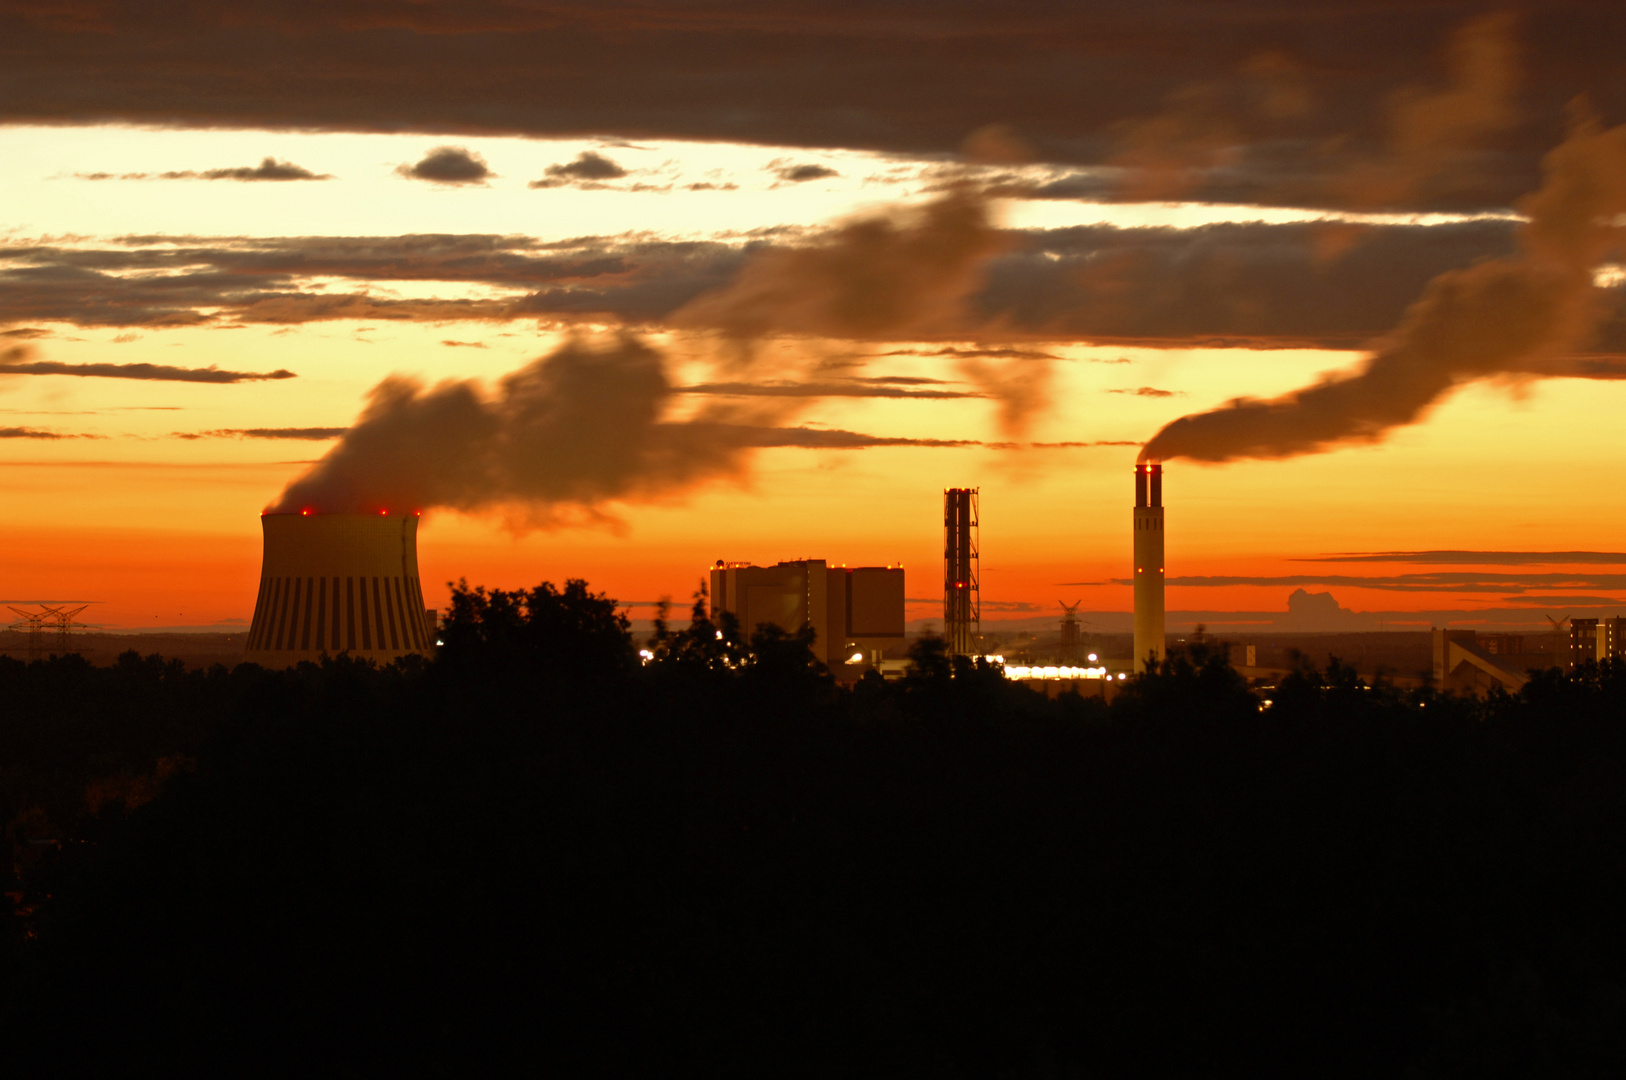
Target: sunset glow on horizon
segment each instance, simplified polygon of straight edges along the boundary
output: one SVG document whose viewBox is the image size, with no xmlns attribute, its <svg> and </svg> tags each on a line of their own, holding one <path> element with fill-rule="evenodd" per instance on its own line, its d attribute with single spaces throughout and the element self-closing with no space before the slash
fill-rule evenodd
<svg viewBox="0 0 1626 1080">
<path fill-rule="evenodd" d="M 419 409 L 397 446 L 473 424 L 453 451 L 431 442 L 399 471 L 454 476 L 365 493 L 367 507 L 420 506 L 425 601 L 443 606 L 450 580 L 510 588 L 580 576 L 647 619 L 663 597 L 682 608 L 715 558 L 906 565 L 911 620 L 940 618 L 941 488 L 981 488 L 984 622 L 1054 616 L 1059 599 L 1091 612 L 1128 612 L 1130 474 L 1139 448 L 1172 421 L 1244 398 L 1268 401 L 1358 369 L 1438 274 L 1509 256 L 1528 206 L 1223 197 L 1128 184 L 1124 157 L 1094 165 L 947 152 L 695 139 L 318 130 L 211 122 L 186 125 L 15 123 L 0 129 L 0 428 L 3 443 L 0 595 L 92 598 L 88 621 L 112 628 L 245 626 L 256 601 L 261 515 L 322 462 L 370 409 Z M 1608 318 L 1578 347 L 1457 380 L 1408 421 L 1293 456 L 1168 463 L 1168 608 L 1244 628 L 1303 588 L 1396 625 L 1445 621 L 1544 626 L 1546 614 L 1626 611 L 1626 572 L 1601 562 L 1325 562 L 1322 557 L 1375 552 L 1617 552 L 1626 510 L 1607 482 L 1626 400 Z M 796 294 L 797 273 L 841 275 L 847 259 L 883 284 L 926 267 L 941 272 L 870 321 Z M 648 376 L 648 389 L 589 415 L 570 402 L 571 379 L 600 378 L 611 395 Z M 1618 252 L 1590 267 L 1598 307 L 1619 307 Z M 828 263 L 792 269 L 785 252 L 828 250 Z M 590 374 L 636 346 L 623 375 Z M 967 221 L 933 223 L 966 199 Z M 456 479 L 478 453 L 479 481 Z M 327 512 L 301 493 L 300 513 Z"/>
</svg>

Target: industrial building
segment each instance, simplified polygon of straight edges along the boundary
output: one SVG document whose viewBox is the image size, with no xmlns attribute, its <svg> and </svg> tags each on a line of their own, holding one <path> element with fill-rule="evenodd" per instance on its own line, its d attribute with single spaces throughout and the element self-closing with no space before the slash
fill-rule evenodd
<svg viewBox="0 0 1626 1080">
<path fill-rule="evenodd" d="M 1605 618 L 1571 618 L 1565 667 L 1572 669 L 1577 665 L 1589 660 L 1602 661 L 1611 657 L 1620 657 L 1626 650 L 1626 617 Z"/>
<path fill-rule="evenodd" d="M 425 608 L 420 585 L 416 546 L 417 514 L 262 514 L 263 554 L 259 593 L 246 645 L 245 659 L 273 668 L 343 654 L 387 663 L 408 654 L 430 655 L 434 646 L 435 613 Z"/>
<path fill-rule="evenodd" d="M 1527 670 L 1552 667 L 1552 653 L 1528 654 L 1510 651 L 1515 647 L 1522 648 L 1522 641 L 1513 640 L 1512 635 L 1485 635 L 1483 639 L 1473 630 L 1437 628 L 1433 631 L 1433 675 L 1436 688 L 1457 693 L 1482 695 L 1498 688 L 1514 694 L 1528 681 Z"/>
<path fill-rule="evenodd" d="M 840 676 L 861 674 L 863 670 L 880 666 L 884 651 L 905 644 L 904 573 L 902 566 L 832 567 L 823 559 L 806 559 L 759 567 L 747 562 L 718 561 L 709 574 L 712 618 L 726 611 L 734 615 L 746 635 L 762 624 L 771 624 L 793 633 L 808 624 L 816 632 L 814 654 Z"/>
<path fill-rule="evenodd" d="M 1162 503 L 1162 464 L 1155 462 L 1139 462 L 1135 471 L 1136 501 L 1133 514 L 1134 600 L 1134 671 L 1146 670 L 1149 657 L 1154 662 L 1163 660 L 1166 648 L 1165 605 L 1165 550 L 1164 509 Z"/>
</svg>

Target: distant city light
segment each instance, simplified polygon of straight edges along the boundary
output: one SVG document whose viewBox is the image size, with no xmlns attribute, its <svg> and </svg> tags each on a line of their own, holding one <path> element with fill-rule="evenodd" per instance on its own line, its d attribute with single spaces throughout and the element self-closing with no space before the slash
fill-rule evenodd
<svg viewBox="0 0 1626 1080">
<path fill-rule="evenodd" d="M 1108 677 L 1106 667 L 1042 666 L 1005 666 L 1003 670 L 1006 677 L 1014 680 L 1103 679 Z"/>
</svg>

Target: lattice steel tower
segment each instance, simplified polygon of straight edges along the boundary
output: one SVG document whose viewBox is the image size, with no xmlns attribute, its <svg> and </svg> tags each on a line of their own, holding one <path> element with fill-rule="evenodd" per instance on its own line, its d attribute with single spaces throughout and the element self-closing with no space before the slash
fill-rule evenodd
<svg viewBox="0 0 1626 1080">
<path fill-rule="evenodd" d="M 980 633 L 980 600 L 978 578 L 978 488 L 965 489 L 946 489 L 944 494 L 945 544 L 944 567 L 944 631 L 949 653 L 957 655 L 972 655 L 975 651 L 975 642 Z"/>
</svg>

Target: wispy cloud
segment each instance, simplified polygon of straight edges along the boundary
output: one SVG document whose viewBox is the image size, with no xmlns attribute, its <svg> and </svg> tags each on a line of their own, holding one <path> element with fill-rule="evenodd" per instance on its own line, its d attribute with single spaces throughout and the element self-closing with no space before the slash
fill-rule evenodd
<svg viewBox="0 0 1626 1080">
<path fill-rule="evenodd" d="M 56 440 L 86 437 L 90 436 L 73 435 L 40 429 L 25 427 L 13 426 L 9 427 L 0 427 L 0 439 L 21 439 Z"/>
<path fill-rule="evenodd" d="M 291 162 L 265 157 L 259 165 L 211 169 L 198 171 L 132 172 L 119 173 L 107 172 L 79 173 L 74 175 L 77 179 L 97 181 L 106 180 L 229 180 L 247 182 L 317 181 L 334 179 L 333 174 L 318 174 Z"/>
<path fill-rule="evenodd" d="M 348 429 L 344 427 L 287 427 L 283 428 L 220 429 L 198 432 L 173 432 L 172 437 L 189 440 L 222 438 L 319 441 L 340 438 Z"/>
<path fill-rule="evenodd" d="M 146 363 L 117 364 L 107 363 L 73 364 L 32 359 L 33 351 L 30 346 L 15 346 L 0 351 L 0 375 L 65 375 L 69 376 L 221 384 L 294 378 L 295 373 L 282 369 L 262 373 L 225 370 L 212 366 L 205 368 L 187 368 Z"/>
<path fill-rule="evenodd" d="M 1576 589 L 1605 590 L 1626 589 L 1626 574 L 1563 573 L 1559 572 L 1521 574 L 1465 571 L 1440 571 L 1411 574 L 1363 576 L 1332 574 L 1172 576 L 1167 579 L 1168 586 L 1206 588 L 1249 586 L 1286 587 L 1319 586 L 1369 589 L 1403 592 L 1475 593 L 1517 595 L 1536 590 L 1563 590 Z M 1113 579 L 1116 584 L 1132 584 L 1132 578 Z"/>
<path fill-rule="evenodd" d="M 841 175 L 838 171 L 821 163 L 786 164 L 769 165 L 770 170 L 784 183 L 802 183 L 814 180 L 837 177 Z"/>
<path fill-rule="evenodd" d="M 401 165 L 396 170 L 397 174 L 407 178 L 421 180 L 444 185 L 480 184 L 495 175 L 480 154 L 458 146 L 441 146 L 430 151 L 424 158 L 412 165 Z"/>
<path fill-rule="evenodd" d="M 544 189 L 584 183 L 595 186 L 607 180 L 619 179 L 628 176 L 628 171 L 614 160 L 590 150 L 583 152 L 570 162 L 551 165 L 544 170 L 545 178 L 530 182 L 527 186 L 533 189 Z"/>
<path fill-rule="evenodd" d="M 1484 551 L 1462 550 L 1412 551 L 1364 553 L 1340 553 L 1298 558 L 1291 561 L 1346 563 L 1393 563 L 1471 565 L 1505 565 L 1626 564 L 1626 552 L 1580 551 Z"/>
<path fill-rule="evenodd" d="M 744 382 L 722 382 L 695 384 L 677 388 L 677 392 L 690 394 L 753 397 L 836 397 L 914 399 L 944 399 L 979 398 L 988 396 L 980 392 L 916 388 L 909 385 L 899 385 L 889 379 L 867 380 L 860 379 L 851 381 L 750 383 Z"/>
</svg>

